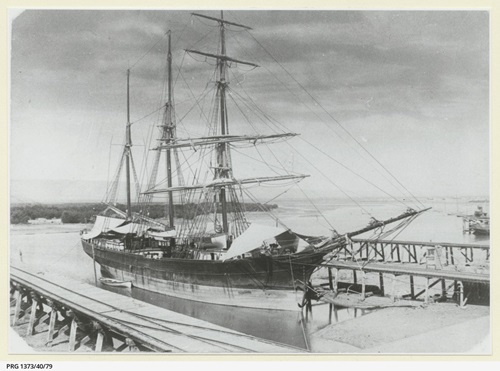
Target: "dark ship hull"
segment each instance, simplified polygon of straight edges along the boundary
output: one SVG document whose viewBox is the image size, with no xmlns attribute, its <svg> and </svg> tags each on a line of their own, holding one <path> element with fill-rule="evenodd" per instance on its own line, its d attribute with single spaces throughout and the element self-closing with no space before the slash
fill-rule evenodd
<svg viewBox="0 0 500 371">
<path fill-rule="evenodd" d="M 82 240 L 84 252 L 100 264 L 103 276 L 132 282 L 132 286 L 172 296 L 197 301 L 223 305 L 282 310 L 298 310 L 303 298 L 303 283 L 309 281 L 314 270 L 330 249 L 324 248 L 317 252 L 306 252 L 281 256 L 263 256 L 225 261 L 219 260 L 205 260 L 174 258 L 153 259 L 140 254 L 103 248 L 86 240 Z"/>
</svg>

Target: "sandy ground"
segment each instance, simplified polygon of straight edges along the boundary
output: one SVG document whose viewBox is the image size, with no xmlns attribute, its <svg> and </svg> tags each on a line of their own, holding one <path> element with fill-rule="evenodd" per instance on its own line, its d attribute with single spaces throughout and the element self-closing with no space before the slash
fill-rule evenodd
<svg viewBox="0 0 500 371">
<path fill-rule="evenodd" d="M 490 319 L 488 306 L 469 306 L 462 308 L 453 303 L 436 303 L 428 306 L 411 308 L 403 307 L 388 308 L 372 312 L 364 316 L 327 326 L 311 335 L 310 341 L 313 352 L 322 353 L 438 353 L 467 353 L 486 354 L 490 352 Z"/>
</svg>

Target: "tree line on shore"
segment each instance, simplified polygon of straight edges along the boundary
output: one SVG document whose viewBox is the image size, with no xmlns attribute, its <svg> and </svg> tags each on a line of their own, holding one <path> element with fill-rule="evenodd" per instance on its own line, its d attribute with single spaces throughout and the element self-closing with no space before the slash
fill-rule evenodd
<svg viewBox="0 0 500 371">
<path fill-rule="evenodd" d="M 78 223 L 89 223 L 94 221 L 95 216 L 103 212 L 109 206 L 102 203 L 68 203 L 66 204 L 34 204 L 12 205 L 10 209 L 10 218 L 11 224 L 28 224 L 28 220 L 34 220 L 39 218 L 52 219 L 60 219 L 63 224 Z M 203 204 L 188 204 L 184 205 L 174 205 L 175 217 L 184 218 L 193 218 L 197 215 L 203 214 L 209 212 L 213 212 L 213 208 Z M 154 219 L 165 217 L 165 204 L 152 204 L 148 205 L 147 216 Z M 251 212 L 258 211 L 266 211 L 279 207 L 275 204 L 271 205 L 267 205 L 256 203 L 244 203 L 244 209 Z M 132 211 L 136 213 L 142 212 L 143 205 L 132 205 Z M 126 211 L 126 205 L 118 204 L 114 206 L 123 211 Z M 228 211 L 233 211 L 233 207 L 229 204 Z"/>
</svg>

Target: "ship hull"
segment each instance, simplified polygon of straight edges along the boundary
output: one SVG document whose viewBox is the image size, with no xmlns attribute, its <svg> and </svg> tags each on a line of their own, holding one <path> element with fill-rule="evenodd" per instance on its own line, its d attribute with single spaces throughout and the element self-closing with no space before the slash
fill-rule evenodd
<svg viewBox="0 0 500 371">
<path fill-rule="evenodd" d="M 301 255 L 277 257 L 260 256 L 262 257 L 225 261 L 219 261 L 167 258 L 163 259 L 152 259 L 136 254 L 103 248 L 82 239 L 83 250 L 100 265 L 103 276 L 125 281 L 132 281 L 133 286 L 171 296 L 202 302 L 232 306 L 281 310 L 298 310 L 303 298 L 302 285 L 308 281 L 315 268 L 326 253 L 312 253 Z"/>
</svg>

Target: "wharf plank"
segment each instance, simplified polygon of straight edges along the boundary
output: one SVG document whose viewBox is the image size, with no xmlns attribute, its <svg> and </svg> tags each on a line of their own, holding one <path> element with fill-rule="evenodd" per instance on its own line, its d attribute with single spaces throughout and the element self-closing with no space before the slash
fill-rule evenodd
<svg viewBox="0 0 500 371">
<path fill-rule="evenodd" d="M 80 282 L 58 275 L 43 274 L 43 276 L 11 267 L 11 280 L 19 283 L 56 302 L 92 318 L 101 323 L 139 341 L 153 349 L 160 351 L 166 351 L 196 353 L 225 353 L 230 352 L 245 353 L 249 352 L 272 353 L 297 353 L 306 351 L 301 349 L 258 338 L 162 308 L 85 283 Z"/>
</svg>

